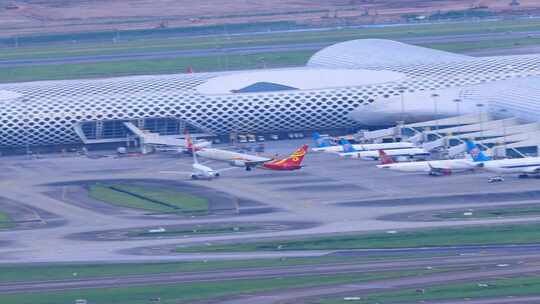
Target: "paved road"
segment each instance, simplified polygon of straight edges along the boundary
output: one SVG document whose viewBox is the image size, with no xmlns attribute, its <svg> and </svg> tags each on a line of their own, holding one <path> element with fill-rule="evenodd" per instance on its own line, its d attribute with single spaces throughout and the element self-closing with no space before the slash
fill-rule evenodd
<svg viewBox="0 0 540 304">
<path fill-rule="evenodd" d="M 0 59 L 0 67 L 9 67 L 53 64 L 82 63 L 134 60 L 169 59 L 173 58 L 242 55 L 273 52 L 280 52 L 303 51 L 309 50 L 316 51 L 333 44 L 333 43 L 308 43 L 277 45 L 257 46 L 239 47 L 215 49 L 202 49 L 171 51 L 119 54 L 64 57 L 60 58 L 46 58 L 7 60 Z M 527 31 L 529 32 L 487 33 L 425 37 L 396 38 L 396 40 L 406 43 L 413 44 L 430 44 L 460 42 L 493 41 L 534 37 L 540 37 L 540 31 Z M 471 55 L 484 56 L 490 56 L 508 54 L 536 53 L 539 49 L 534 48 L 517 48 L 516 52 L 513 48 L 497 48 L 493 49 L 476 51 L 471 51 L 465 52 Z"/>
</svg>

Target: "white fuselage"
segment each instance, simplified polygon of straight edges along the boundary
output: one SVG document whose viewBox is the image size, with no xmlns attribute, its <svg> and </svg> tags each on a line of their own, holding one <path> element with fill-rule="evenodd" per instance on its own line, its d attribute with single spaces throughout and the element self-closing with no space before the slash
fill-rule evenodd
<svg viewBox="0 0 540 304">
<path fill-rule="evenodd" d="M 240 166 L 244 166 L 245 163 L 263 163 L 271 160 L 270 158 L 257 156 L 244 153 L 240 153 L 221 149 L 207 148 L 209 149 L 203 149 L 196 152 L 197 156 L 214 160 L 231 162 L 229 163 L 233 164 L 237 164 Z"/>
<path fill-rule="evenodd" d="M 355 150 L 362 151 L 370 151 L 383 149 L 396 149 L 413 148 L 416 146 L 412 143 L 408 142 L 394 142 L 390 143 L 386 143 L 364 144 L 356 144 L 352 145 Z M 337 145 L 335 146 L 324 147 L 316 148 L 312 148 L 312 151 L 317 152 L 323 152 L 338 153 L 343 152 L 343 145 Z"/>
<path fill-rule="evenodd" d="M 211 179 L 216 177 L 219 176 L 219 173 L 211 168 L 207 166 L 198 163 L 194 163 L 192 166 L 193 171 L 192 176 L 192 178 L 196 177 L 202 179 Z"/>
<path fill-rule="evenodd" d="M 312 148 L 312 151 L 315 152 L 335 153 L 338 153 L 343 151 L 343 147 L 340 145 L 336 145 L 334 146 L 320 147 Z"/>
<path fill-rule="evenodd" d="M 481 167 L 486 170 L 500 174 L 518 173 L 525 174 L 540 174 L 540 157 L 530 157 L 528 158 L 506 159 L 486 161 L 481 163 Z"/>
<path fill-rule="evenodd" d="M 383 150 L 388 156 L 397 157 L 416 157 L 423 156 L 427 157 L 431 154 L 429 152 L 421 148 L 407 148 L 403 149 L 397 149 Z M 339 155 L 342 157 L 348 158 L 377 159 L 379 158 L 379 151 L 375 150 L 368 151 L 361 151 L 341 153 Z"/>
<path fill-rule="evenodd" d="M 404 172 L 430 172 L 434 169 L 462 170 L 466 170 L 475 168 L 475 164 L 473 161 L 464 159 L 452 159 L 448 160 L 441 160 L 427 161 L 411 162 L 397 163 L 377 165 L 378 168 L 388 169 L 390 170 Z"/>
</svg>

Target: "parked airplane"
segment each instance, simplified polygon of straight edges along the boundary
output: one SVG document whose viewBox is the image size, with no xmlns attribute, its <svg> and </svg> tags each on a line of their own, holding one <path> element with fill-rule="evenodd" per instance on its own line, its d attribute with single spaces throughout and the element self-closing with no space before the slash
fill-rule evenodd
<svg viewBox="0 0 540 304">
<path fill-rule="evenodd" d="M 404 148 L 402 149 L 393 149 L 385 150 L 386 154 L 394 158 L 399 160 L 406 159 L 408 160 L 413 159 L 424 159 L 430 156 L 429 152 L 421 148 Z M 378 150 L 371 150 L 363 151 L 355 149 L 353 145 L 349 144 L 345 144 L 343 147 L 343 152 L 338 154 L 340 157 L 349 158 L 374 159 L 374 160 L 379 159 L 379 154 Z"/>
<path fill-rule="evenodd" d="M 339 140 L 339 145 L 332 145 L 328 138 L 321 137 L 317 132 L 312 135 L 317 146 L 311 150 L 317 152 L 326 152 L 337 153 L 344 152 L 343 145 L 351 144 L 345 139 Z M 361 144 L 352 144 L 353 148 L 358 151 L 373 151 L 381 149 L 394 149 L 415 148 L 415 144 L 408 142 L 392 142 L 390 143 Z"/>
<path fill-rule="evenodd" d="M 302 168 L 302 162 L 308 150 L 308 145 L 304 145 L 295 151 L 289 156 L 283 159 L 270 161 L 263 164 L 261 167 L 266 169 L 282 171 L 288 171 L 297 170 Z"/>
<path fill-rule="evenodd" d="M 380 168 L 403 172 L 426 172 L 433 176 L 449 175 L 453 172 L 460 171 L 471 170 L 475 168 L 475 164 L 472 160 L 462 159 L 435 160 L 431 161 L 405 162 L 397 163 L 388 155 L 383 150 L 379 150 L 379 157 L 382 163 L 376 167 Z"/>
<path fill-rule="evenodd" d="M 318 152 L 341 152 L 343 148 L 339 145 L 334 144 L 328 136 L 322 136 L 317 132 L 313 132 L 312 137 L 313 140 L 315 144 L 315 147 L 311 149 L 313 150 L 311 151 Z"/>
<path fill-rule="evenodd" d="M 540 175 L 540 157 L 528 157 L 522 158 L 493 160 L 484 154 L 474 142 L 466 140 L 467 152 L 478 163 L 476 166 L 485 170 L 499 174 L 519 174 L 520 177 L 527 177 L 531 175 Z"/>
</svg>

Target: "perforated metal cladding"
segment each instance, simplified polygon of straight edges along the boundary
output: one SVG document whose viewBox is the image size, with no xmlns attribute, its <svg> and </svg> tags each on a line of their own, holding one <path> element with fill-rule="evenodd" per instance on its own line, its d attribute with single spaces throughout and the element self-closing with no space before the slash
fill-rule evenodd
<svg viewBox="0 0 540 304">
<path fill-rule="evenodd" d="M 219 95 L 202 95 L 195 90 L 196 86 L 211 78 L 232 73 L 216 73 L 128 77 L 94 80 L 37 82 L 0 85 L 0 90 L 14 91 L 25 95 L 17 100 L 0 102 L 0 147 L 76 143 L 80 141 L 73 128 L 77 122 L 93 120 L 130 119 L 157 117 L 177 117 L 200 126 L 213 133 L 224 134 L 234 130 L 241 132 L 264 132 L 353 127 L 357 124 L 348 118 L 348 114 L 360 105 L 399 95 L 399 87 L 406 87 L 408 92 L 425 91 L 473 85 L 540 74 L 540 56 L 509 56 L 476 59 L 459 62 L 393 67 L 373 67 L 378 70 L 385 69 L 404 73 L 408 76 L 401 81 L 354 87 L 301 91 L 288 91 Z"/>
</svg>

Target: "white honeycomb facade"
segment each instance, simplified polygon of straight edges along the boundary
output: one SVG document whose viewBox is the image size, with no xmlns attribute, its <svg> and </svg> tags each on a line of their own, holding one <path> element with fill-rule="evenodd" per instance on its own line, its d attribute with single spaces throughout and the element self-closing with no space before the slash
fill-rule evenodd
<svg viewBox="0 0 540 304">
<path fill-rule="evenodd" d="M 350 112 L 361 111 L 361 105 L 376 102 L 381 99 L 399 96 L 402 89 L 411 92 L 467 87 L 494 82 L 540 75 L 540 55 L 473 58 L 468 57 L 448 62 L 421 64 L 400 64 L 382 67 L 371 66 L 372 70 L 388 70 L 402 73 L 406 76 L 400 80 L 367 85 L 336 88 L 213 95 L 200 94 L 195 88 L 211 78 L 232 74 L 234 72 L 127 77 L 92 80 L 35 82 L 0 85 L 0 90 L 22 95 L 14 99 L 0 99 L 0 148 L 30 145 L 45 145 L 77 143 L 81 141 L 74 130 L 74 125 L 87 121 L 140 119 L 145 118 L 177 118 L 201 127 L 205 130 L 217 134 L 225 134 L 232 131 L 243 132 L 274 132 L 356 127 L 358 123 L 350 118 Z M 351 62 L 341 62 L 339 68 L 366 68 Z"/>
</svg>

